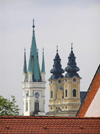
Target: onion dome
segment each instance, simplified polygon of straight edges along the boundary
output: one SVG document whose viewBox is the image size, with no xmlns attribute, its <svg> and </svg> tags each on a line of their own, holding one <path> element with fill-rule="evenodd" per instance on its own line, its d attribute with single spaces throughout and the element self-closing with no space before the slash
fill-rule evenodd
<svg viewBox="0 0 100 134">
<path fill-rule="evenodd" d="M 66 66 L 65 71 L 67 71 L 67 73 L 65 75 L 66 78 L 73 78 L 71 77 L 76 76 L 80 78 L 79 74 L 77 73 L 80 69 L 75 65 L 77 65 L 76 62 L 76 58 L 73 52 L 73 48 L 71 43 L 71 52 L 68 58 L 67 68 Z"/>
<path fill-rule="evenodd" d="M 65 77 L 61 74 L 65 72 L 64 71 L 61 67 L 62 67 L 61 62 L 61 61 L 60 57 L 58 53 L 58 48 L 57 51 L 54 61 L 53 69 L 51 69 L 50 73 L 54 74 L 50 77 L 52 80 L 57 80 L 58 78 L 62 78 Z"/>
</svg>

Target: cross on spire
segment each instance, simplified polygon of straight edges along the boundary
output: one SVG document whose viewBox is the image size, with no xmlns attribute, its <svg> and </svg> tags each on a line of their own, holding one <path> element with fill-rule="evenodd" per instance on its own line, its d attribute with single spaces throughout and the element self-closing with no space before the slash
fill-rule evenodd
<svg viewBox="0 0 100 134">
<path fill-rule="evenodd" d="M 71 43 L 71 50 L 73 50 L 73 43 Z"/>
<path fill-rule="evenodd" d="M 58 46 L 55 48 L 57 48 L 56 52 L 58 53 Z"/>
<path fill-rule="evenodd" d="M 35 27 L 34 22 L 34 18 L 33 20 L 33 26 L 32 26 L 34 30 Z"/>
</svg>

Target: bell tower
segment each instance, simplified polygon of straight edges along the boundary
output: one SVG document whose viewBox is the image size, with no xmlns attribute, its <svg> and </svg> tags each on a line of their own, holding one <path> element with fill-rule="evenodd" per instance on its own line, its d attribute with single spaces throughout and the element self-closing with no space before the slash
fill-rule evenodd
<svg viewBox="0 0 100 134">
<path fill-rule="evenodd" d="M 80 102 L 80 79 L 81 79 L 78 73 L 79 69 L 76 65 L 76 58 L 73 52 L 73 47 L 71 44 L 71 52 L 68 58 L 68 63 L 66 69 L 65 67 L 65 71 L 67 71 L 67 72 L 64 77 L 63 75 L 61 74 L 65 72 L 64 71 L 61 67 L 61 61 L 60 57 L 58 53 L 58 48 L 57 51 L 54 61 L 53 69 L 50 71 L 53 75 L 52 74 L 49 80 L 50 90 L 49 111 L 49 115 L 52 116 L 73 116 L 71 117 L 75 116 L 79 108 L 81 103 Z"/>
<path fill-rule="evenodd" d="M 58 49 L 57 47 L 57 51 L 54 61 L 53 70 L 52 68 L 50 72 L 52 73 L 52 74 L 49 80 L 50 89 L 50 93 L 49 108 L 49 112 L 50 116 L 57 116 L 55 115 L 59 116 L 58 115 L 57 111 L 60 110 L 62 110 L 63 106 L 62 102 L 64 97 L 64 86 L 63 88 L 64 84 L 64 76 L 61 74 L 65 72 L 64 71 L 61 67 L 62 67 L 61 62 L 61 61 L 60 57 L 58 53 Z"/>
<path fill-rule="evenodd" d="M 42 64 L 42 69 L 40 73 L 40 69 L 38 56 L 38 53 L 36 43 L 35 36 L 35 32 L 34 27 L 35 29 L 34 21 L 33 19 L 33 32 L 32 43 L 30 51 L 30 55 L 29 60 L 28 69 L 27 71 L 26 56 L 26 51 L 24 51 L 24 60 L 23 77 L 23 97 L 24 111 L 24 115 L 27 116 L 38 114 L 41 113 L 39 114 L 44 114 L 45 108 L 45 70 L 44 55 L 44 51 L 43 49 Z"/>
<path fill-rule="evenodd" d="M 66 115 L 69 116 L 73 116 L 71 117 L 75 116 L 79 108 L 81 103 L 80 100 L 80 80 L 81 78 L 77 72 L 80 70 L 76 65 L 77 65 L 76 62 L 76 58 L 73 52 L 73 47 L 71 43 L 71 52 L 68 58 L 67 68 L 66 66 L 65 71 L 67 71 L 66 75 L 65 73 L 64 84 L 64 98 L 66 101 Z"/>
</svg>

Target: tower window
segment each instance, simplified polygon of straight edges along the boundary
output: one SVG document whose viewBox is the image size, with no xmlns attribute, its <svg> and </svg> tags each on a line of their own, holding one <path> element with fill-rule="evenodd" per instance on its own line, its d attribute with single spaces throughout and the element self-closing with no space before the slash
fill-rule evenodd
<svg viewBox="0 0 100 134">
<path fill-rule="evenodd" d="M 53 98 L 53 91 L 51 91 L 51 98 Z"/>
<path fill-rule="evenodd" d="M 76 90 L 74 88 L 73 93 L 73 97 L 76 97 Z"/>
<path fill-rule="evenodd" d="M 28 111 L 28 102 L 26 102 L 26 111 Z"/>
<path fill-rule="evenodd" d="M 67 97 L 67 88 L 65 91 L 65 97 Z"/>
<path fill-rule="evenodd" d="M 35 102 L 35 111 L 38 112 L 39 112 L 39 102 Z"/>
</svg>

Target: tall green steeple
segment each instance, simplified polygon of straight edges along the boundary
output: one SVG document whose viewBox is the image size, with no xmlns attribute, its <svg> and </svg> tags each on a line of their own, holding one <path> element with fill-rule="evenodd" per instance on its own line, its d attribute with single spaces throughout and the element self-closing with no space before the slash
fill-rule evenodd
<svg viewBox="0 0 100 134">
<path fill-rule="evenodd" d="M 24 49 L 24 62 L 23 73 L 27 73 L 27 69 L 26 56 L 26 49 Z"/>
<path fill-rule="evenodd" d="M 44 73 L 45 73 L 45 67 L 44 54 L 44 49 L 43 47 L 42 58 L 42 67 L 41 72 Z"/>
<path fill-rule="evenodd" d="M 65 77 L 61 74 L 65 72 L 64 71 L 61 67 L 62 67 L 61 62 L 61 61 L 60 57 L 58 53 L 58 49 L 57 47 L 57 51 L 54 61 L 53 69 L 51 69 L 50 73 L 54 74 L 50 77 L 52 80 L 57 80 L 58 78 L 62 78 Z"/>
<path fill-rule="evenodd" d="M 35 36 L 35 32 L 34 27 L 35 29 L 34 21 L 33 19 L 33 33 L 32 42 L 30 54 L 29 65 L 28 72 L 30 72 L 31 70 L 32 74 L 32 78 L 34 82 L 41 82 L 41 77 L 39 65 L 38 56 L 36 43 Z"/>
<path fill-rule="evenodd" d="M 73 46 L 72 45 L 74 44 L 71 44 L 71 52 L 68 58 L 67 68 L 66 66 L 65 71 L 67 71 L 67 73 L 65 75 L 66 78 L 73 78 L 71 77 L 76 76 L 80 78 L 79 74 L 76 72 L 80 70 L 76 65 L 77 65 L 76 62 L 76 58 L 73 52 Z"/>
</svg>

